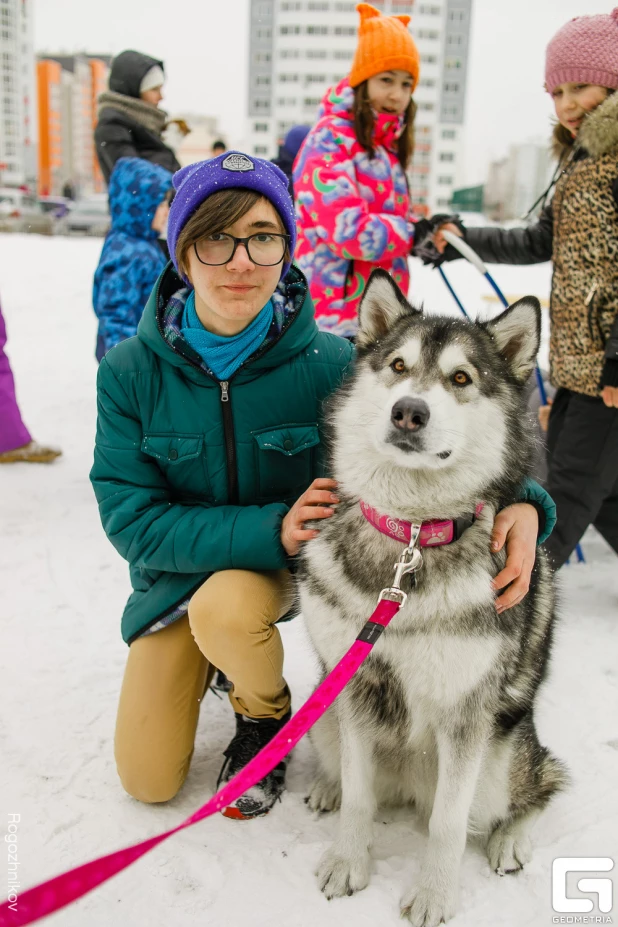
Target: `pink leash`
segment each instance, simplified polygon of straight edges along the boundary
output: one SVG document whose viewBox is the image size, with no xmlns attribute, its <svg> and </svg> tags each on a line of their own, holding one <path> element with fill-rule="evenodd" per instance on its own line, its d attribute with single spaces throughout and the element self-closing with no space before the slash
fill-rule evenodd
<svg viewBox="0 0 618 927">
<path fill-rule="evenodd" d="M 20 894 L 16 901 L 3 903 L 0 907 L 0 927 L 17 927 L 31 923 L 60 909 L 79 898 L 127 867 L 150 850 L 174 834 L 220 811 L 264 778 L 296 745 L 332 704 L 367 657 L 382 632 L 405 602 L 406 594 L 400 588 L 401 576 L 418 569 L 422 561 L 420 553 L 415 547 L 421 526 L 414 525 L 410 541 L 395 567 L 395 584 L 381 592 L 377 607 L 348 651 L 302 707 L 262 750 L 227 784 L 193 814 L 175 828 L 67 871 Z"/>
</svg>

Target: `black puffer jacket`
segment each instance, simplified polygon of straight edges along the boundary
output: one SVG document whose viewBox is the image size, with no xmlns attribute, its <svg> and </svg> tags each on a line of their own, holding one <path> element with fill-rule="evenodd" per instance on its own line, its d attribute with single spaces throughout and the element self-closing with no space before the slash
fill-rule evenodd
<svg viewBox="0 0 618 927">
<path fill-rule="evenodd" d="M 159 165 L 172 173 L 181 168 L 172 149 L 163 142 L 161 135 L 166 119 L 166 113 L 143 102 L 140 98 L 140 86 L 143 78 L 152 67 L 158 66 L 163 70 L 163 62 L 136 51 L 127 50 L 115 57 L 112 65 L 109 82 L 109 93 L 103 93 L 99 99 L 99 120 L 94 133 L 95 144 L 100 167 L 107 183 L 117 160 L 122 157 L 138 157 Z"/>
</svg>

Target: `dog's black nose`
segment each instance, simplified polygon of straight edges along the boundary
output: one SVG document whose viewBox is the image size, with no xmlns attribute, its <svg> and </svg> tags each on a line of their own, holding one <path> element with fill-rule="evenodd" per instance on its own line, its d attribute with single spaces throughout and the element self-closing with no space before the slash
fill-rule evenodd
<svg viewBox="0 0 618 927">
<path fill-rule="evenodd" d="M 391 413 L 391 421 L 395 427 L 404 431 L 413 432 L 419 431 L 425 427 L 430 417 L 430 410 L 427 404 L 422 400 L 418 398 L 408 397 L 403 397 L 394 404 Z"/>
</svg>

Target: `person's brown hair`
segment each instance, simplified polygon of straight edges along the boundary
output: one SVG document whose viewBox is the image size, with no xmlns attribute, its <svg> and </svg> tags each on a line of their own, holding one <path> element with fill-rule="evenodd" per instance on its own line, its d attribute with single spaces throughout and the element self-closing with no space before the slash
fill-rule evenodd
<svg viewBox="0 0 618 927">
<path fill-rule="evenodd" d="M 352 110 L 354 117 L 354 126 L 356 137 L 359 143 L 369 154 L 372 159 L 375 154 L 373 141 L 374 121 L 374 115 L 369 99 L 367 80 L 354 88 L 354 99 Z M 404 171 L 408 168 L 414 149 L 414 124 L 417 108 L 412 96 L 404 114 L 404 129 L 398 141 L 397 156 L 400 164 Z"/>
<path fill-rule="evenodd" d="M 196 242 L 207 236 L 222 232 L 246 215 L 260 200 L 270 203 L 260 192 L 244 188 L 229 188 L 215 193 L 204 200 L 183 226 L 176 243 L 176 258 L 179 271 L 183 276 L 188 277 L 188 269 L 187 254 Z M 285 232 L 284 223 L 273 205 L 279 221 L 281 233 Z M 287 244 L 283 262 L 290 262 L 289 248 Z"/>
</svg>

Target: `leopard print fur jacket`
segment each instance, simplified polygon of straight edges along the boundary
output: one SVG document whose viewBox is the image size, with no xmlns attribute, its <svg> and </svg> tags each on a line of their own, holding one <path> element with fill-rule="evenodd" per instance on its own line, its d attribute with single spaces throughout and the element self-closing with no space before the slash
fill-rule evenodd
<svg viewBox="0 0 618 927">
<path fill-rule="evenodd" d="M 551 303 L 550 378 L 553 385 L 593 396 L 599 396 L 599 385 L 605 358 L 605 348 L 618 316 L 618 207 L 615 197 L 618 174 L 618 92 L 615 92 L 587 116 L 573 145 L 559 151 L 565 167 L 557 183 L 553 201 L 553 277 Z"/>
</svg>

